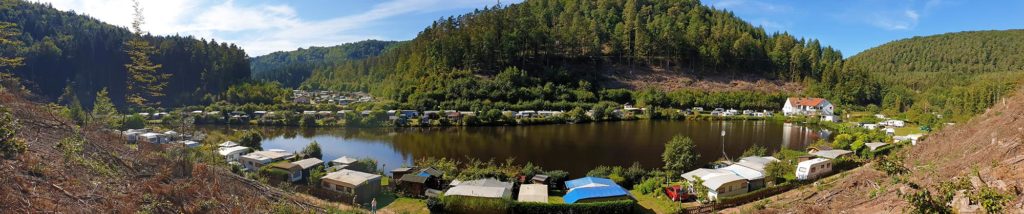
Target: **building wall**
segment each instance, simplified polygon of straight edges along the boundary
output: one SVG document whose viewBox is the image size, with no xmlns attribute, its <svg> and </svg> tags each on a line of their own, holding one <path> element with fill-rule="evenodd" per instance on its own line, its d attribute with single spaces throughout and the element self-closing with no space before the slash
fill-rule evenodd
<svg viewBox="0 0 1024 214">
<path fill-rule="evenodd" d="M 765 187 L 765 179 L 759 179 L 755 180 L 750 180 L 748 184 L 748 191 L 752 191 L 760 189 Z"/>
<path fill-rule="evenodd" d="M 356 200 L 361 203 L 367 203 L 371 201 L 374 197 L 380 194 L 381 190 L 381 185 L 379 177 L 378 179 L 370 180 L 363 184 L 357 187 L 355 191 L 356 193 Z"/>
<path fill-rule="evenodd" d="M 714 198 L 721 197 L 725 197 L 742 194 L 748 192 L 748 184 L 745 180 L 732 181 L 734 182 L 727 183 L 718 188 L 715 192 L 716 197 Z M 711 195 L 709 192 L 709 196 Z"/>
</svg>

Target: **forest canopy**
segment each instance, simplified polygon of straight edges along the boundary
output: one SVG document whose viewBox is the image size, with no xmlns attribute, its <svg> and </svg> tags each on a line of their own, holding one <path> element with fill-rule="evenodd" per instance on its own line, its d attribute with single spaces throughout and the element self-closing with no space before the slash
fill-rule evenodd
<svg viewBox="0 0 1024 214">
<path fill-rule="evenodd" d="M 11 72 L 26 82 L 34 92 L 52 99 L 61 95 L 66 85 L 71 85 L 86 106 L 91 106 L 96 91 L 106 87 L 113 102 L 124 107 L 127 73 L 124 65 L 129 63 L 129 58 L 125 51 L 125 42 L 136 37 L 128 29 L 104 23 L 93 18 L 71 12 L 62 12 L 48 5 L 17 0 L 0 0 L 0 22 L 14 23 L 21 34 L 15 39 L 24 44 L 16 50 L 9 50 L 25 58 L 24 64 Z M 158 72 L 162 74 L 173 74 L 163 91 L 166 95 L 157 100 L 167 106 L 176 106 L 202 103 L 204 95 L 220 93 L 232 85 L 249 80 L 250 75 L 249 62 L 244 51 L 236 45 L 186 36 L 154 36 L 146 34 L 142 38 L 155 47 L 152 62 L 163 65 Z"/>
</svg>

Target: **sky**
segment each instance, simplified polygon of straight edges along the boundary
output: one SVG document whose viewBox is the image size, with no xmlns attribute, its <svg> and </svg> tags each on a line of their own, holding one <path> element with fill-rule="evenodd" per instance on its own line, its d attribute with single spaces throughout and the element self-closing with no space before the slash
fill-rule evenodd
<svg viewBox="0 0 1024 214">
<path fill-rule="evenodd" d="M 143 30 L 156 35 L 191 35 L 218 41 L 238 44 L 251 56 L 263 55 L 276 51 L 286 51 L 308 46 L 330 46 L 370 39 L 385 40 L 410 40 L 434 21 L 440 18 L 468 13 L 475 9 L 498 4 L 497 0 L 301 0 L 285 1 L 263 0 L 140 0 L 145 20 Z M 57 9 L 85 14 L 111 24 L 128 27 L 132 22 L 132 0 L 29 0 L 51 4 Z M 522 0 L 501 0 L 502 4 L 519 2 Z"/>
<path fill-rule="evenodd" d="M 157 35 L 190 35 L 239 45 L 251 56 L 312 46 L 329 46 L 370 39 L 387 40 L 409 40 L 438 18 L 464 14 L 479 8 L 496 4 L 498 0 L 303 0 L 284 1 L 262 0 L 141 0 L 146 20 L 143 29 Z M 958 0 L 730 0 L 701 0 L 704 4 L 731 11 L 744 20 L 763 27 L 770 32 L 785 31 L 799 37 L 819 39 L 823 44 L 833 46 L 849 56 L 869 48 L 897 39 L 959 31 L 1024 28 L 1024 0 L 992 0 L 980 1 Z M 120 26 L 129 26 L 132 17 L 131 0 L 31 0 L 50 3 L 57 9 L 86 14 L 105 22 Z M 516 3 L 523 0 L 501 0 L 502 4 Z"/>
<path fill-rule="evenodd" d="M 784 31 L 799 37 L 820 39 L 821 43 L 838 49 L 847 57 L 867 49 L 895 40 L 912 37 L 964 31 L 989 30 L 1024 29 L 1024 1 L 1016 0 L 983 0 L 977 1 L 959 0 L 776 0 L 701 0 L 704 4 L 731 11 L 739 17 L 753 24 L 762 26 L 769 32 Z"/>
</svg>

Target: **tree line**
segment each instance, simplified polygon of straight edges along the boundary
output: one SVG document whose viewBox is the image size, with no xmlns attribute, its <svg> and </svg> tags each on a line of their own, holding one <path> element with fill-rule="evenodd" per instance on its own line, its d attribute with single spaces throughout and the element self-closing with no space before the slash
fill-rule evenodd
<svg viewBox="0 0 1024 214">
<path fill-rule="evenodd" d="M 252 77 L 254 80 L 267 81 L 276 81 L 287 87 L 297 87 L 310 76 L 313 70 L 322 67 L 335 65 L 346 61 L 366 58 L 379 55 L 383 52 L 401 43 L 392 41 L 366 40 L 363 41 L 328 47 L 312 47 L 304 49 L 303 48 L 293 51 L 280 51 L 257 57 L 251 58 Z"/>
<path fill-rule="evenodd" d="M 90 17 L 71 12 L 64 12 L 54 9 L 51 5 L 14 0 L 0 1 L 0 22 L 10 25 L 5 31 L 20 32 L 12 39 L 22 45 L 0 47 L 3 52 L 23 57 L 22 65 L 9 71 L 23 80 L 30 89 L 36 93 L 52 99 L 62 94 L 65 86 L 70 85 L 75 88 L 84 105 L 91 107 L 94 93 L 106 87 L 113 102 L 120 106 L 127 104 L 129 77 L 125 64 L 133 64 L 133 59 L 125 52 L 143 40 L 153 47 L 142 52 L 150 52 L 151 65 L 163 65 L 152 75 L 168 77 L 163 81 L 153 81 L 167 84 L 157 93 L 165 96 L 146 96 L 152 104 L 159 103 L 165 106 L 176 106 L 202 103 L 205 94 L 217 94 L 227 89 L 231 85 L 248 80 L 250 73 L 247 56 L 243 50 L 236 45 L 186 36 L 155 36 L 145 33 L 137 35 L 126 28 L 107 24 Z"/>
<path fill-rule="evenodd" d="M 828 69 L 838 69 L 842 59 L 841 53 L 814 40 L 798 38 L 786 33 L 769 33 L 738 18 L 729 12 L 705 6 L 696 1 L 634 0 L 567 1 L 533 0 L 517 4 L 489 7 L 463 15 L 438 20 L 421 32 L 415 39 L 381 55 L 316 69 L 303 86 L 312 88 L 367 91 L 393 100 L 422 108 L 437 108 L 451 96 L 477 103 L 502 102 L 514 104 L 541 100 L 549 102 L 581 102 L 595 99 L 607 72 L 616 64 L 631 67 L 663 67 L 682 74 L 707 75 L 739 75 L 798 81 L 808 77 L 817 78 Z M 490 87 L 489 81 L 498 82 L 493 88 L 503 90 L 464 96 L 464 91 Z M 513 80 L 501 79 L 508 73 L 516 74 Z M 555 95 L 539 93 L 540 89 L 555 91 Z"/>
</svg>

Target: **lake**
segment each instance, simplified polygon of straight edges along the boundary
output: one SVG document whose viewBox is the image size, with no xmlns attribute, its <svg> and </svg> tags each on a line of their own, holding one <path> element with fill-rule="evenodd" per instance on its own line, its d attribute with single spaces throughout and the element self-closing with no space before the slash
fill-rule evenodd
<svg viewBox="0 0 1024 214">
<path fill-rule="evenodd" d="M 404 165 L 410 165 L 414 160 L 426 157 L 473 158 L 502 162 L 513 156 L 518 163 L 531 162 L 548 170 L 559 169 L 569 171 L 572 177 L 581 176 L 598 165 L 621 166 L 627 167 L 634 162 L 639 162 L 646 168 L 660 167 L 664 144 L 675 135 L 684 135 L 694 140 L 702 163 L 712 162 L 726 156 L 734 159 L 750 146 L 761 145 L 773 152 L 783 148 L 802 150 L 808 145 L 823 137 L 827 138 L 830 132 L 820 128 L 808 127 L 776 121 L 694 121 L 642 120 L 575 124 L 486 127 L 379 128 L 308 128 L 286 127 L 223 126 L 203 127 L 204 131 L 219 131 L 230 132 L 252 128 L 259 128 L 266 134 L 262 143 L 263 149 L 282 149 L 290 151 L 301 151 L 309 142 L 316 141 L 322 146 L 325 162 L 344 156 L 360 158 L 365 157 L 376 159 L 386 171 Z M 723 129 L 727 132 L 724 138 L 720 135 Z"/>
</svg>

